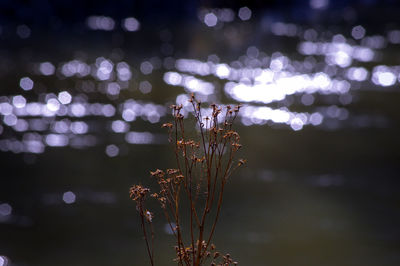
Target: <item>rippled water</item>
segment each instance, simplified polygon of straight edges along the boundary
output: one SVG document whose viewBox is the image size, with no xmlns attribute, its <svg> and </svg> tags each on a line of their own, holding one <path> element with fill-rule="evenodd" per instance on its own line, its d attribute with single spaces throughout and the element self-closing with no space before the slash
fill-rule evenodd
<svg viewBox="0 0 400 266">
<path fill-rule="evenodd" d="M 143 265 L 146 260 L 134 208 L 126 196 L 130 184 L 146 179 L 147 171 L 172 164 L 166 135 L 159 126 L 169 119 L 169 104 L 183 104 L 183 113 L 189 114 L 188 94 L 193 93 L 204 103 L 243 104 L 238 125 L 244 144 L 243 156 L 249 158 L 249 166 L 232 182 L 216 241 L 245 265 L 399 265 L 398 244 L 400 239 L 398 206 L 399 118 L 400 46 L 400 26 L 395 24 L 375 33 L 365 25 L 334 27 L 318 25 L 305 25 L 274 20 L 272 16 L 255 13 L 248 9 L 200 9 L 198 20 L 187 25 L 156 28 L 144 25 L 136 18 L 128 17 L 120 21 L 106 16 L 89 16 L 81 30 L 51 35 L 23 24 L 3 31 L 0 36 L 5 44 L 0 52 L 2 88 L 0 96 L 0 145 L 2 165 L 0 212 L 0 265 L 5 265 L 6 256 L 17 265 Z M 166 265 L 171 265 L 167 249 L 159 254 Z M 160 245 L 168 240 L 168 235 L 160 229 Z"/>
</svg>

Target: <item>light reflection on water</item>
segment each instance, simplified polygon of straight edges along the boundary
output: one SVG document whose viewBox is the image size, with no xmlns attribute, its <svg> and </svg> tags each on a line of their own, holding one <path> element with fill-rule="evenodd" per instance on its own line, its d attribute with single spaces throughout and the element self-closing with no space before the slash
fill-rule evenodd
<svg viewBox="0 0 400 266">
<path fill-rule="evenodd" d="M 388 31 L 387 38 L 381 35 L 368 36 L 364 27 L 360 25 L 353 27 L 350 38 L 338 33 L 329 40 L 323 39 L 324 33 L 310 27 L 304 30 L 302 26 L 289 23 L 275 22 L 270 25 L 271 34 L 297 39 L 298 56 L 292 59 L 282 51 L 277 51 L 269 55 L 254 46 L 248 46 L 245 54 L 230 62 L 221 62 L 220 57 L 212 53 L 206 60 L 165 57 L 163 79 L 166 84 L 182 88 L 188 93 L 195 93 L 202 102 L 220 101 L 223 94 L 229 99 L 246 104 L 240 114 L 242 125 L 285 124 L 291 129 L 297 131 L 307 126 L 324 126 L 324 120 L 335 119 L 341 121 L 349 119 L 356 119 L 347 108 L 353 101 L 353 91 L 359 88 L 355 83 L 361 83 L 370 88 L 371 83 L 378 87 L 392 87 L 399 82 L 400 66 L 390 66 L 379 64 L 377 51 L 386 47 L 388 42 L 397 44 L 397 30 Z M 46 61 L 35 64 L 32 70 L 37 75 L 21 77 L 18 86 L 24 91 L 35 90 L 37 77 L 41 76 L 58 79 L 73 78 L 78 87 L 73 89 L 61 90 L 55 93 L 38 93 L 39 102 L 24 93 L 8 96 L 1 96 L 0 101 L 1 126 L 2 136 L 11 129 L 16 134 L 8 133 L 6 138 L 2 137 L 0 148 L 4 151 L 42 153 L 46 146 L 55 147 L 75 146 L 80 148 L 98 143 L 96 132 L 89 127 L 97 121 L 89 121 L 97 116 L 110 119 L 112 132 L 119 133 L 127 132 L 133 123 L 139 118 L 150 123 L 159 123 L 168 113 L 167 106 L 142 101 L 128 97 L 123 92 L 130 88 L 132 82 L 139 82 L 138 90 L 143 94 L 152 94 L 155 89 L 151 82 L 158 76 L 152 71 L 161 67 L 161 58 L 155 57 L 138 63 L 136 67 L 145 76 L 151 75 L 150 80 L 138 80 L 137 74 L 134 78 L 135 67 L 123 61 L 118 62 L 99 56 L 91 63 L 81 59 L 74 59 L 68 62 L 54 63 Z M 199 17 L 207 25 L 233 22 L 234 12 L 230 9 L 201 10 Z M 95 16 L 88 18 L 88 28 L 114 31 L 115 21 L 108 17 Z M 152 138 L 128 133 L 124 139 L 129 144 L 148 143 L 157 143 Z M 139 22 L 134 18 L 128 18 L 122 21 L 122 27 L 129 32 L 139 30 Z M 338 100 L 331 106 L 321 106 L 317 99 L 322 95 L 336 95 Z M 91 102 L 92 94 L 96 92 L 107 96 L 109 103 Z M 252 12 L 244 6 L 237 14 L 242 21 L 250 18 Z M 290 110 L 293 104 L 301 104 L 310 111 L 300 112 Z M 378 62 L 376 66 L 363 66 L 358 63 Z M 180 94 L 175 101 L 182 104 L 186 98 Z M 294 94 L 302 96 L 295 103 L 291 98 Z M 279 108 L 267 105 L 279 102 Z M 18 133 L 24 133 L 22 139 L 18 139 Z M 115 157 L 119 152 L 111 152 Z M 79 86 L 82 92 L 76 93 Z M 77 117 L 82 121 L 74 121 Z M 189 112 L 189 106 L 184 111 Z"/>
<path fill-rule="evenodd" d="M 9 262 L 8 258 L 5 256 L 0 255 L 0 266 L 6 266 L 10 265 Z"/>
</svg>

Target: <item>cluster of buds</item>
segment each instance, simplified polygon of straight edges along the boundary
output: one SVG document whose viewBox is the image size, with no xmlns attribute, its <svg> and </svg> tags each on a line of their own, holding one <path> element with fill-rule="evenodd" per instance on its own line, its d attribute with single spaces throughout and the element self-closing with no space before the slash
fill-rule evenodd
<svg viewBox="0 0 400 266">
<path fill-rule="evenodd" d="M 166 209 L 167 203 L 171 204 L 176 198 L 170 196 L 177 192 L 177 187 L 184 181 L 184 177 L 178 169 L 167 169 L 165 173 L 163 170 L 158 169 L 150 172 L 150 176 L 156 178 L 157 182 L 160 187 L 160 192 L 151 194 L 150 196 L 155 199 L 160 203 L 162 209 Z"/>
<path fill-rule="evenodd" d="M 180 151 L 182 152 L 182 156 L 184 157 L 188 154 L 190 154 L 195 155 L 195 154 L 200 147 L 200 145 L 199 143 L 194 141 L 195 140 L 189 140 L 185 141 L 184 139 L 180 139 L 176 141 L 176 151 Z"/>
<path fill-rule="evenodd" d="M 193 148 L 197 148 L 197 150 L 200 146 L 200 144 L 199 143 L 194 141 L 195 140 L 190 140 L 186 141 L 183 139 L 181 139 L 177 141 L 177 144 L 178 148 L 182 149 L 183 148 L 186 146 L 187 147 Z"/>
<path fill-rule="evenodd" d="M 199 242 L 198 239 L 194 247 L 191 245 L 187 247 L 181 247 L 175 246 L 176 257 L 174 261 L 178 261 L 181 259 L 187 262 L 191 262 L 191 259 L 192 255 L 197 253 L 197 247 L 199 246 Z M 202 241 L 202 242 L 200 246 L 202 250 L 203 251 L 205 251 L 207 249 L 207 245 L 205 241 Z M 211 254 L 211 252 L 207 251 L 206 252 L 205 258 L 209 258 Z"/>
<path fill-rule="evenodd" d="M 163 188 L 166 186 L 173 184 L 176 185 L 181 183 L 184 178 L 184 177 L 180 172 L 178 169 L 168 169 L 167 168 L 166 173 L 162 170 L 158 169 L 157 170 L 153 172 L 149 172 L 152 177 L 156 177 L 157 179 L 158 184 Z"/>
<path fill-rule="evenodd" d="M 212 108 L 212 117 L 214 118 L 218 117 L 218 115 L 222 112 L 222 108 L 218 107 L 216 104 L 212 104 L 210 105 Z"/>
<path fill-rule="evenodd" d="M 129 191 L 130 197 L 133 200 L 138 203 L 142 202 L 144 201 L 146 196 L 150 191 L 150 189 L 146 188 L 141 185 L 135 185 L 131 187 Z"/>
<path fill-rule="evenodd" d="M 240 141 L 240 137 L 238 133 L 237 132 L 232 130 L 228 130 L 223 136 L 223 138 L 229 139 L 233 139 L 235 142 L 239 142 Z"/>
<path fill-rule="evenodd" d="M 184 117 L 180 112 L 183 107 L 182 105 L 172 105 L 169 107 L 173 110 L 173 114 L 174 118 L 178 119 L 179 120 L 183 120 Z"/>
<path fill-rule="evenodd" d="M 216 251 L 216 248 L 214 244 L 211 244 L 210 249 L 210 250 L 212 253 L 212 259 L 211 266 L 222 266 L 237 265 L 238 263 L 234 261 L 233 260 L 229 253 L 226 254 L 221 256 L 220 252 Z M 210 252 L 208 252 L 207 256 L 209 256 Z"/>
<path fill-rule="evenodd" d="M 218 263 L 214 261 L 211 264 L 211 266 L 224 266 L 237 265 L 238 263 L 231 258 L 230 254 L 227 254 L 221 257 L 219 255 L 219 253 L 217 257 L 219 257 L 223 260 L 222 261 Z"/>
<path fill-rule="evenodd" d="M 153 198 L 157 199 L 160 204 L 163 210 L 164 208 L 165 210 L 166 206 L 167 200 L 165 196 L 161 196 L 161 192 L 160 194 L 156 193 L 152 193 L 154 194 L 149 195 Z M 164 193 L 166 192 L 162 193 L 162 194 L 166 194 Z"/>
<path fill-rule="evenodd" d="M 186 261 L 184 262 L 189 263 L 191 262 L 191 258 L 190 255 L 192 252 L 193 251 L 189 248 L 186 248 L 175 246 L 176 257 L 173 261 L 177 262 Z"/>
<path fill-rule="evenodd" d="M 150 189 L 146 188 L 141 185 L 135 185 L 130 188 L 129 194 L 130 192 L 130 198 L 134 201 L 135 201 L 137 205 L 137 209 L 142 216 L 150 223 L 151 223 L 154 216 L 148 209 L 144 210 L 144 202 L 148 193 L 150 193 Z"/>
<path fill-rule="evenodd" d="M 233 108 L 229 105 L 227 106 L 227 110 L 229 114 L 238 113 L 240 109 L 242 106 L 240 103 L 239 105 L 237 105 L 232 109 Z"/>
</svg>

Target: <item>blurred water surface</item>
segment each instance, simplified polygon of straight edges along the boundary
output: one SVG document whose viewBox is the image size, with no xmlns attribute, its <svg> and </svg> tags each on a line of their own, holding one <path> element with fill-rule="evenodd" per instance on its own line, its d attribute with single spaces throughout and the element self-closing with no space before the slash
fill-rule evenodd
<svg viewBox="0 0 400 266">
<path fill-rule="evenodd" d="M 236 127 L 242 138 L 243 148 L 241 154 L 249 164 L 230 181 L 216 237 L 216 244 L 223 252 L 228 252 L 243 265 L 400 265 L 399 131 L 400 27 L 396 21 L 378 26 L 371 23 L 357 24 L 352 19 L 357 10 L 343 10 L 339 25 L 285 21 L 274 13 L 243 8 L 198 8 L 196 17 L 183 23 L 159 25 L 143 23 L 132 15 L 119 19 L 103 15 L 90 15 L 74 29 L 61 31 L 33 28 L 25 24 L 2 27 L 0 53 L 0 151 L 1 165 L 0 206 L 0 265 L 38 265 L 144 265 L 148 263 L 134 204 L 128 198 L 129 185 L 140 182 L 150 185 L 149 170 L 175 166 L 162 124 L 170 120 L 170 104 L 182 104 L 184 113 L 191 117 L 187 94 L 194 93 L 203 103 L 243 104 Z M 161 213 L 156 212 L 158 259 L 161 265 L 172 265 L 172 238 L 165 229 Z M 325 1 L 310 1 L 311 12 L 322 15 Z"/>
</svg>

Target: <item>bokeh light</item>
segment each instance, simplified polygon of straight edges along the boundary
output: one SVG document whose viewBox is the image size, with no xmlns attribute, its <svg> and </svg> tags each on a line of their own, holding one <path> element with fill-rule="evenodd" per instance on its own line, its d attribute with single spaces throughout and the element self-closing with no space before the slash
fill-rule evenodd
<svg viewBox="0 0 400 266">
<path fill-rule="evenodd" d="M 135 18 L 131 17 L 127 18 L 125 18 L 122 23 L 123 27 L 126 31 L 132 32 L 137 31 L 140 29 L 140 25 L 139 21 Z"/>
<path fill-rule="evenodd" d="M 68 204 L 72 204 L 76 202 L 76 197 L 75 193 L 72 192 L 72 191 L 68 191 L 64 193 L 63 194 L 62 198 L 65 203 Z"/>
</svg>

